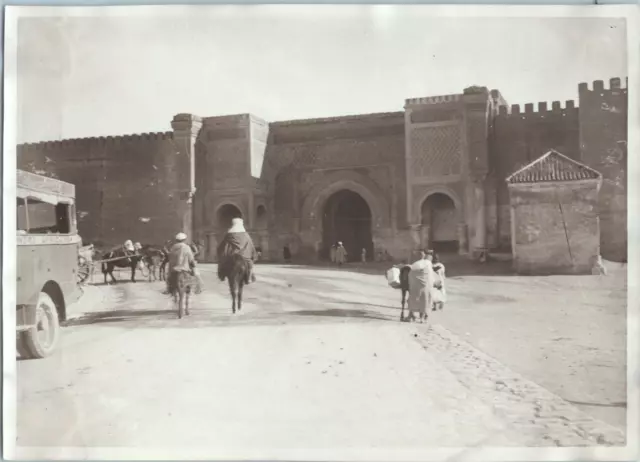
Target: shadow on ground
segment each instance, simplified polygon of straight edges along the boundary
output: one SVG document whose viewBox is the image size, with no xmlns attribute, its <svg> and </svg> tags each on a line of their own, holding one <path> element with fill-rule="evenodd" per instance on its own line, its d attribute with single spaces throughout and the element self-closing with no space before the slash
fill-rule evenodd
<svg viewBox="0 0 640 462">
<path fill-rule="evenodd" d="M 323 317 L 330 317 L 351 318 L 364 319 L 388 321 L 393 320 L 391 317 L 382 315 L 377 313 L 364 310 L 350 309 L 327 309 L 323 310 L 306 310 L 290 311 L 285 314 L 288 316 Z"/>
<path fill-rule="evenodd" d="M 147 316 L 154 316 L 175 315 L 175 310 L 171 309 L 167 309 L 165 310 L 119 310 L 95 312 L 85 316 L 67 321 L 62 324 L 67 327 L 103 323 L 127 321 L 141 318 Z"/>
</svg>

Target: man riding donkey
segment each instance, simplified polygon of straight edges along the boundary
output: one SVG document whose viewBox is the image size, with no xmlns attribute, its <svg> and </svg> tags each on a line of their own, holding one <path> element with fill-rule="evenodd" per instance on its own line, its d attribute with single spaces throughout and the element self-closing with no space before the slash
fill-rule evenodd
<svg viewBox="0 0 640 462">
<path fill-rule="evenodd" d="M 178 275 L 182 272 L 188 272 L 197 279 L 198 283 L 196 289 L 196 293 L 201 292 L 201 282 L 199 277 L 196 272 L 196 263 L 192 247 L 186 242 L 187 238 L 186 234 L 181 232 L 176 235 L 175 242 L 169 251 L 168 258 L 169 273 L 167 279 L 167 284 L 166 293 L 171 294 L 175 293 Z"/>
<path fill-rule="evenodd" d="M 218 277 L 222 282 L 228 276 L 227 261 L 230 261 L 229 257 L 237 254 L 242 256 L 247 263 L 250 273 L 250 280 L 245 282 L 247 283 L 256 281 L 254 270 L 254 263 L 258 257 L 256 249 L 250 236 L 245 229 L 242 218 L 233 218 L 231 227 L 217 248 L 218 266 Z"/>
</svg>

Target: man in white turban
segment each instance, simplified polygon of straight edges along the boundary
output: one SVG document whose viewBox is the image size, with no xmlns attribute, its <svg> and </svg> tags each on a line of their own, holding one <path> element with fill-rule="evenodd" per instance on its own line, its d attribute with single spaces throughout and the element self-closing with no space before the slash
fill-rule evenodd
<svg viewBox="0 0 640 462">
<path fill-rule="evenodd" d="M 188 272 L 195 275 L 195 268 L 196 264 L 194 256 L 190 246 L 186 243 L 187 235 L 181 232 L 176 235 L 176 242 L 171 248 L 169 252 L 169 256 L 167 284 L 168 293 L 173 293 L 177 276 L 181 272 Z"/>
<path fill-rule="evenodd" d="M 258 255 L 252 240 L 245 228 L 244 223 L 242 218 L 233 218 L 231 227 L 217 248 L 218 263 L 218 276 L 222 282 L 227 276 L 226 262 L 229 257 L 238 254 L 242 256 L 249 265 L 250 273 L 250 281 L 255 283 L 254 263 L 257 259 Z"/>
</svg>

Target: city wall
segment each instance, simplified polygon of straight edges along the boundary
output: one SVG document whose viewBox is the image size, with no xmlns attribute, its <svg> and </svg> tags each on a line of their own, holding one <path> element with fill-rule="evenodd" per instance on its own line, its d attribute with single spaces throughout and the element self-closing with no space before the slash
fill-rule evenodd
<svg viewBox="0 0 640 462">
<path fill-rule="evenodd" d="M 128 239 L 160 243 L 180 230 L 193 231 L 193 237 L 208 242 L 208 236 L 223 232 L 215 214 L 226 202 L 239 206 L 249 228 L 274 259 L 279 257 L 285 243 L 299 256 L 316 254 L 321 243 L 321 216 L 326 193 L 338 186 L 357 188 L 372 208 L 375 247 L 401 257 L 421 241 L 414 225 L 417 204 L 408 204 L 408 199 L 417 200 L 425 194 L 415 194 L 416 185 L 408 188 L 407 152 L 407 124 L 439 122 L 444 107 L 453 112 L 457 100 L 445 101 L 422 112 L 425 119 L 406 121 L 406 112 L 398 112 L 270 123 L 250 114 L 202 118 L 188 114 L 178 114 L 172 122 L 173 132 L 44 142 L 18 146 L 18 167 L 35 173 L 44 172 L 76 185 L 79 229 L 84 241 L 114 245 Z M 579 85 L 579 105 L 572 101 L 509 106 L 498 92 L 475 87 L 456 98 L 464 100 L 464 115 L 456 116 L 466 124 L 461 132 L 461 183 L 457 186 L 449 180 L 439 186 L 458 187 L 459 206 L 466 215 L 465 221 L 472 224 L 463 238 L 478 241 L 486 238 L 488 248 L 509 250 L 511 238 L 509 195 L 504 178 L 552 148 L 603 173 L 599 204 L 602 256 L 619 261 L 626 259 L 626 184 L 627 88 L 622 88 L 620 79 L 611 79 L 607 89 L 602 81 Z M 484 219 L 478 216 L 476 204 L 484 203 Z"/>
<path fill-rule="evenodd" d="M 180 196 L 177 180 L 180 170 L 184 168 L 181 154 L 174 144 L 172 132 L 113 137 L 77 139 L 20 145 L 18 149 L 18 168 L 36 173 L 52 176 L 76 185 L 78 221 L 79 232 L 85 243 L 96 243 L 109 246 L 123 243 L 127 238 L 134 241 L 162 243 L 181 229 L 181 218 L 178 213 Z"/>
</svg>

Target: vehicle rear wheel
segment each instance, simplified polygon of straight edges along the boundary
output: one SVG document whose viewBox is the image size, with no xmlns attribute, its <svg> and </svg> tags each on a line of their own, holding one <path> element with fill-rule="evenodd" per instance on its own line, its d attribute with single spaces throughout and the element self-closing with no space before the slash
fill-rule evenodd
<svg viewBox="0 0 640 462">
<path fill-rule="evenodd" d="M 59 318 L 56 306 L 49 294 L 45 292 L 40 292 L 36 308 L 36 325 L 28 330 L 19 333 L 18 343 L 22 343 L 26 354 L 24 358 L 43 358 L 50 355 L 55 349 L 59 340 L 60 332 Z"/>
</svg>

